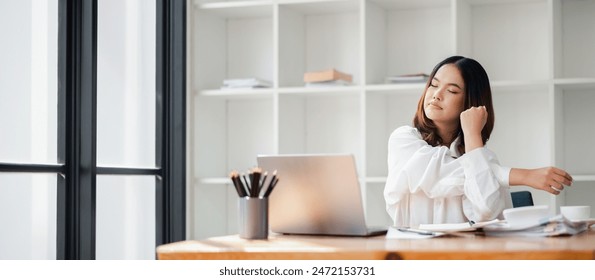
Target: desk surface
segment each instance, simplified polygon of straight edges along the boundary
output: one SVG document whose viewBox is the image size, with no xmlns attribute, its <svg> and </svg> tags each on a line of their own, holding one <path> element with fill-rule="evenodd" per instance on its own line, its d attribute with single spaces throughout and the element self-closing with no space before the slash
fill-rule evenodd
<svg viewBox="0 0 595 280">
<path fill-rule="evenodd" d="M 227 260 L 250 259 L 300 259 L 304 260 L 309 259 L 422 259 L 591 259 L 595 259 L 595 229 L 574 236 L 533 238 L 521 237 L 448 237 L 417 240 L 387 239 L 383 236 L 363 238 L 357 237 L 330 237 L 286 235 L 271 235 L 268 240 L 244 240 L 235 235 L 217 237 L 200 240 L 194 240 L 182 241 L 158 246 L 157 251 L 158 259 L 223 259 Z"/>
</svg>

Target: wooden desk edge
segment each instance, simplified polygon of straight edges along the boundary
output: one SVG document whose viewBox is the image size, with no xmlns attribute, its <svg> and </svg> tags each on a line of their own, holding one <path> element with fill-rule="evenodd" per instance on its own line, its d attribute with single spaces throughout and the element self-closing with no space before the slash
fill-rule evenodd
<svg viewBox="0 0 595 280">
<path fill-rule="evenodd" d="M 359 251 L 331 252 L 199 252 L 158 252 L 158 260 L 595 260 L 595 251 L 587 250 L 582 251 L 570 250 L 564 250 L 562 251 L 486 251 L 472 252 L 450 251 L 437 252 L 431 251 L 369 251 L 363 252 Z"/>
<path fill-rule="evenodd" d="M 347 251 L 343 252 L 202 252 L 198 253 L 194 252 L 176 252 L 158 253 L 158 259 L 161 260 L 381 260 L 387 258 L 387 252 L 381 251 L 365 251 L 367 252 L 355 251 L 352 252 Z"/>
</svg>

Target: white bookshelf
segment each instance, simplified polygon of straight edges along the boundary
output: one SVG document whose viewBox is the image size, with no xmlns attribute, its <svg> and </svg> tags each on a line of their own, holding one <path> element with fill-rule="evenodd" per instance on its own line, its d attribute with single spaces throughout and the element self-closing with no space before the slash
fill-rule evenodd
<svg viewBox="0 0 595 280">
<path fill-rule="evenodd" d="M 595 150 L 590 143 L 595 143 L 595 51 L 595 33 L 583 31 L 595 25 L 595 1 L 573 0 L 524 0 L 520 1 L 460 0 L 320 0 L 208 1 L 195 0 L 189 13 L 189 149 L 192 153 L 189 166 L 193 179 L 189 181 L 189 238 L 200 238 L 237 232 L 237 197 L 226 176 L 232 169 L 243 171 L 256 165 L 256 155 L 287 153 L 353 153 L 356 158 L 369 224 L 376 225 L 391 223 L 384 209 L 383 189 L 387 174 L 386 167 L 387 143 L 390 133 L 399 126 L 411 123 L 420 96 L 424 88 L 422 84 L 384 84 L 385 76 L 430 71 L 437 62 L 450 55 L 459 54 L 475 58 L 485 67 L 491 80 L 496 113 L 496 126 L 488 146 L 498 154 L 500 162 L 507 166 L 533 168 L 552 165 L 567 169 L 575 178 L 575 184 L 557 197 L 533 190 L 535 204 L 549 204 L 555 212 L 560 205 L 589 204 L 595 210 Z M 322 70 L 332 68 L 354 75 L 352 86 L 328 88 L 305 88 L 302 80 L 304 72 Z M 269 80 L 273 88 L 221 90 L 223 79 L 254 77 Z"/>
</svg>

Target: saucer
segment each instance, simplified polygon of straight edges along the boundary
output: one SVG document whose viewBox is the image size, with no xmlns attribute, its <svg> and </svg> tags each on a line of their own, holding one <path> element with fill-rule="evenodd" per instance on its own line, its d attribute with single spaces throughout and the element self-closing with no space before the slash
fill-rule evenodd
<svg viewBox="0 0 595 280">
<path fill-rule="evenodd" d="M 587 224 L 587 227 L 589 227 L 595 224 L 595 218 L 587 218 L 589 219 L 574 220 L 570 220 L 571 222 L 576 223 L 583 223 L 583 222 Z"/>
<path fill-rule="evenodd" d="M 543 219 L 550 218 L 549 209 L 548 205 L 539 205 L 537 206 L 527 206 L 523 207 L 511 208 L 503 210 L 503 215 L 506 222 L 510 228 L 523 228 L 535 226 L 540 224 Z"/>
</svg>

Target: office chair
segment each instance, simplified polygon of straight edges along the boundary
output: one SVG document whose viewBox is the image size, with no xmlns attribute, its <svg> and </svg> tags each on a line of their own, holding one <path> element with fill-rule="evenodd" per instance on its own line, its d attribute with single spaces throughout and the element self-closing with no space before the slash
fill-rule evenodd
<svg viewBox="0 0 595 280">
<path fill-rule="evenodd" d="M 530 191 L 518 191 L 516 192 L 511 192 L 512 203 L 514 208 L 518 207 L 529 206 L 533 206 L 534 204 L 532 197 L 532 195 Z"/>
</svg>

